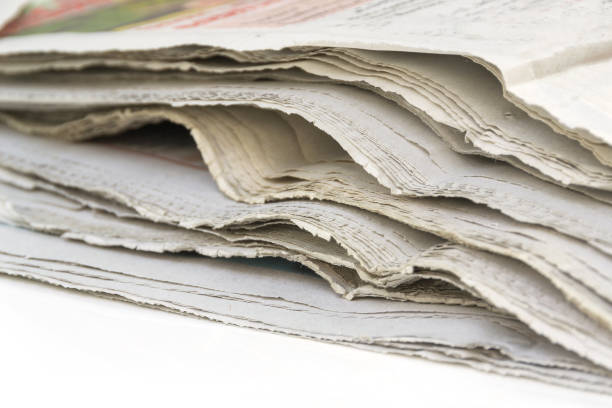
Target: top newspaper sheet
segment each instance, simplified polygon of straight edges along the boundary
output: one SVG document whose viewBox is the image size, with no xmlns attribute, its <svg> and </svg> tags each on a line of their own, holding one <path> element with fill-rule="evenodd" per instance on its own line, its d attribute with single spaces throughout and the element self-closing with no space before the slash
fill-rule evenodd
<svg viewBox="0 0 612 408">
<path fill-rule="evenodd" d="M 533 116 L 544 121 L 556 130 L 595 150 L 602 147 L 600 155 L 610 159 L 612 139 L 612 85 L 606 80 L 612 71 L 612 3 L 603 0 L 577 1 L 567 0 L 545 1 L 484 2 L 477 0 L 447 1 L 401 0 L 344 0 L 332 2 L 323 1 L 273 0 L 203 2 L 177 1 L 51 0 L 37 3 L 3 30 L 1 34 L 17 36 L 0 41 L 0 55 L 48 52 L 75 53 L 100 53 L 106 51 L 158 50 L 164 48 L 191 45 L 246 51 L 283 49 L 289 47 L 338 47 L 464 55 L 489 69 L 505 87 L 506 96 Z"/>
</svg>

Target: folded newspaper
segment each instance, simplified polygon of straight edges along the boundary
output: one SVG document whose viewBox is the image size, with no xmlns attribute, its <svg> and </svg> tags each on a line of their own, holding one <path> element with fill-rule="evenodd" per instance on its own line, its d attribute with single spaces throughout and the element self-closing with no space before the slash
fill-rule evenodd
<svg viewBox="0 0 612 408">
<path fill-rule="evenodd" d="M 0 272 L 99 295 L 242 326 L 307 337 L 380 352 L 416 356 L 593 391 L 612 393 L 612 52 L 612 3 L 598 0 L 496 3 L 479 1 L 269 0 L 235 1 L 51 0 L 34 2 L 8 1 L 0 10 Z"/>
</svg>

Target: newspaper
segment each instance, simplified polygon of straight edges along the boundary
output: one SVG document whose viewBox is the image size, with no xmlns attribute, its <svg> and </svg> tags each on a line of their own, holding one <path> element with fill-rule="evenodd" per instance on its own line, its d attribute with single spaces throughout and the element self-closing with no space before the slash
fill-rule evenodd
<svg viewBox="0 0 612 408">
<path fill-rule="evenodd" d="M 82 10 L 81 2 L 58 0 L 51 2 L 55 12 L 26 14 L 4 29 L 3 34 L 19 34 L 0 43 L 0 53 L 9 57 L 29 52 L 34 56 L 49 52 L 105 55 L 107 51 L 134 52 L 141 55 L 154 54 L 158 50 L 184 46 L 243 51 L 276 50 L 305 47 L 338 47 L 377 50 L 463 55 L 492 72 L 504 86 L 505 96 L 512 102 L 563 135 L 573 138 L 595 153 L 602 162 L 611 164 L 612 123 L 608 110 L 600 109 L 610 97 L 610 88 L 602 86 L 611 68 L 612 33 L 610 26 L 612 6 L 603 0 L 580 2 L 557 0 L 543 4 L 523 0 L 508 8 L 475 0 L 430 2 L 397 0 L 377 1 L 344 0 L 333 4 L 315 1 L 305 5 L 295 0 L 241 2 L 220 2 L 214 6 L 195 5 L 187 1 L 170 1 L 166 3 L 100 1 Z M 108 9 L 125 18 L 104 19 L 99 13 Z M 190 55 L 177 50 L 174 54 L 186 59 Z"/>
<path fill-rule="evenodd" d="M 540 122 L 530 118 L 522 111 L 504 99 L 501 88 L 493 75 L 460 57 L 336 49 L 325 49 L 318 52 L 294 53 L 288 62 L 265 62 L 240 65 L 230 62 L 149 60 L 117 58 L 92 58 L 74 57 L 44 62 L 5 62 L 0 67 L 4 73 L 25 74 L 48 70 L 79 70 L 95 67 L 106 67 L 154 71 L 194 71 L 209 74 L 248 73 L 258 72 L 262 75 L 270 75 L 267 71 L 287 71 L 296 80 L 305 80 L 304 74 L 294 72 L 295 68 L 317 77 L 366 88 L 395 101 L 419 117 L 456 150 L 465 153 L 478 154 L 506 161 L 532 174 L 610 199 L 610 194 L 603 195 L 596 190 L 610 191 L 612 187 L 612 173 L 610 168 L 600 163 L 588 150 L 581 147 L 577 142 L 559 135 Z"/>
<path fill-rule="evenodd" d="M 309 337 L 387 353 L 415 355 L 612 394 L 612 109 L 607 78 L 612 74 L 612 6 L 602 1 L 515 2 L 511 8 L 488 2 L 342 0 L 337 2 L 281 0 L 221 1 L 212 4 L 187 1 L 48 0 L 24 6 L 11 1 L 0 13 L 0 177 L 0 272 L 232 324 Z"/>
<path fill-rule="evenodd" d="M 438 360 L 462 362 L 496 372 L 526 376 L 560 384 L 578 384 L 587 389 L 604 391 L 610 388 L 610 380 L 604 371 L 548 343 L 515 320 L 503 314 L 467 307 L 364 299 L 347 303 L 334 296 L 311 275 L 290 265 L 275 263 L 274 267 L 264 262 L 233 262 L 176 255 L 172 257 L 161 255 L 139 256 L 130 251 L 94 248 L 0 225 L 0 236 L 9 242 L 0 255 L 0 269 L 7 274 L 27 277 L 65 287 L 82 290 L 238 325 L 300 335 L 398 354 L 419 355 Z M 390 318 L 395 324 L 387 324 Z"/>
<path fill-rule="evenodd" d="M 114 106 L 164 104 L 171 106 L 239 105 L 247 104 L 301 116 L 334 139 L 351 157 L 394 194 L 417 196 L 441 196 L 466 198 L 499 210 L 518 220 L 545 225 L 567 234 L 587 241 L 605 252 L 612 253 L 612 225 L 607 225 L 609 206 L 561 188 L 557 188 L 499 163 L 487 162 L 453 152 L 416 118 L 395 105 L 367 92 L 338 86 L 284 82 L 247 84 L 218 82 L 178 81 L 159 76 L 148 79 L 141 73 L 136 77 L 113 80 L 103 73 L 100 78 L 94 74 L 74 78 L 67 89 L 57 81 L 10 81 L 4 84 L 0 102 L 5 109 L 78 109 L 82 112 L 85 107 L 93 109 Z M 87 138 L 86 130 L 80 129 L 75 132 Z M 566 214 L 580 214 L 580 219 L 573 219 Z M 85 118 L 86 125 L 97 120 Z M 160 114 L 151 114 L 158 121 Z M 101 129 L 95 135 L 109 130 Z"/>
<path fill-rule="evenodd" d="M 43 166 L 36 171 L 23 167 L 26 172 L 44 177 L 54 174 L 53 167 L 62 170 L 63 176 L 56 173 L 51 186 L 43 180 L 4 169 L 2 180 L 23 190 L 42 190 L 24 195 L 8 185 L 1 186 L 0 193 L 7 209 L 0 219 L 31 228 L 53 232 L 99 245 L 119 245 L 129 248 L 153 251 L 191 250 L 209 256 L 279 256 L 308 265 L 330 282 L 333 289 L 346 297 L 374 296 L 413 301 L 479 305 L 471 296 L 484 296 L 490 304 L 520 314 L 533 329 L 545 335 L 560 325 L 567 328 L 549 337 L 603 365 L 610 346 L 608 333 L 593 318 L 591 322 L 548 281 L 520 263 L 448 243 L 438 238 L 370 213 L 342 206 L 309 201 L 276 202 L 254 206 L 240 206 L 219 194 L 210 175 L 201 164 L 198 151 L 186 134 L 183 140 L 175 133 L 170 138 L 145 132 L 131 136 L 77 145 L 48 140 L 44 147 L 44 155 L 56 159 L 55 163 L 36 157 L 36 139 L 32 138 L 26 149 L 31 154 L 20 158 L 25 162 L 30 157 Z M 87 167 L 106 166 L 90 175 L 100 183 L 76 182 L 69 174 L 85 175 L 85 171 L 65 166 L 69 157 Z M 236 224 L 229 233 L 182 221 L 187 213 L 202 219 L 223 218 L 217 228 Z M 117 197 L 135 210 L 119 209 L 98 198 L 74 192 L 74 187 Z M 471 293 L 467 297 L 442 286 L 423 292 L 422 279 L 438 279 Z M 134 221 L 142 217 L 190 228 L 198 226 L 197 231 L 178 233 L 167 227 Z M 120 223 L 103 214 L 85 215 L 80 206 L 101 210 L 120 217 Z M 154 218 L 151 205 L 140 200 L 146 195 L 160 207 L 165 218 Z M 245 217 L 235 217 L 238 208 L 254 211 L 262 217 L 252 221 Z M 176 212 L 177 204 L 165 203 L 168 197 L 183 197 L 191 194 L 191 200 L 181 199 L 182 211 Z M 113 170 L 125 174 L 126 187 L 117 184 Z M 115 184 L 113 192 L 103 189 L 101 180 L 106 177 Z M 516 301 L 502 294 L 509 286 L 516 287 Z M 244 245 L 266 247 L 255 252 L 241 249 Z M 27 137 L 20 135 L 11 145 L 23 144 Z M 576 333 L 563 341 L 568 326 Z M 292 222 L 295 226 L 279 225 L 276 221 Z M 554 326 L 531 319 L 554 321 Z M 590 294 L 595 303 L 600 302 L 598 295 Z M 57 203 L 63 195 L 67 203 Z M 72 153 L 72 149 L 81 149 L 79 154 Z M 332 219 L 321 224 L 322 217 Z M 147 175 L 141 179 L 131 175 Z M 249 222 L 255 224 L 245 230 Z"/>
<path fill-rule="evenodd" d="M 264 127 L 265 137 L 249 141 L 244 139 L 214 153 L 210 152 L 207 161 L 219 163 L 218 157 L 226 157 L 227 152 L 248 146 L 244 155 L 252 155 L 259 150 L 256 144 L 266 140 L 271 144 L 262 150 L 268 152 L 269 157 L 263 157 L 259 162 L 273 162 L 279 167 L 279 157 L 284 155 L 292 171 L 283 173 L 283 177 L 314 179 L 316 183 L 275 183 L 277 193 L 255 191 L 259 197 L 250 198 L 248 192 L 241 194 L 231 191 L 230 185 L 237 183 L 221 178 L 220 183 L 221 189 L 232 197 L 250 202 L 261 202 L 267 198 L 314 197 L 346 203 L 379 213 L 447 238 L 519 258 L 546 274 L 563 270 L 572 277 L 588 285 L 606 299 L 610 299 L 608 242 L 611 229 L 606 226 L 610 209 L 607 205 L 523 175 L 502 164 L 484 162 L 454 153 L 417 121 L 408 121 L 405 112 L 394 112 L 395 105 L 389 105 L 387 111 L 379 114 L 379 123 L 383 125 L 365 135 L 354 130 L 372 128 L 371 119 L 377 108 L 385 107 L 380 99 L 373 101 L 367 117 L 358 109 L 368 102 L 367 95 L 363 95 L 354 113 L 349 112 L 348 97 L 342 105 L 325 100 L 334 89 L 329 87 L 323 95 L 319 87 L 313 86 L 297 97 L 298 85 L 290 86 L 291 91 L 282 92 L 279 82 L 272 87 L 266 84 L 261 86 L 229 84 L 223 86 L 203 84 L 201 90 L 216 98 L 209 103 L 230 104 L 242 97 L 259 106 L 281 109 L 288 113 L 299 112 L 306 116 L 311 108 L 316 111 L 306 117 L 310 120 L 323 124 L 326 135 L 301 125 L 306 133 L 297 144 L 309 146 L 312 160 L 320 160 L 316 150 L 318 145 L 323 155 L 337 154 L 343 165 L 351 158 L 338 147 L 329 147 L 329 135 L 337 135 L 336 139 L 355 160 L 376 179 L 366 184 L 362 170 L 354 166 L 344 172 L 349 177 L 341 181 L 342 189 L 330 189 L 329 183 L 315 179 L 324 173 L 324 167 L 314 174 L 306 174 L 301 170 L 294 171 L 301 158 L 288 155 L 288 149 L 296 144 L 286 137 L 286 131 L 277 129 L 277 138 L 272 138 L 270 126 Z M 423 220 L 433 218 L 432 209 L 439 218 L 440 204 L 434 204 L 433 208 L 420 199 L 416 205 L 431 215 L 406 215 L 405 203 L 417 201 L 399 198 L 387 193 L 381 185 L 392 185 L 391 193 L 403 187 L 412 195 L 440 195 L 465 197 L 477 202 L 483 201 L 494 208 L 500 205 L 504 213 L 512 215 L 519 220 L 536 223 L 553 228 L 579 239 L 587 240 L 590 246 L 569 237 L 536 227 L 537 234 L 548 236 L 537 239 L 554 246 L 535 250 L 536 260 L 527 258 L 524 248 L 532 246 L 524 234 L 532 234 L 530 227 L 518 224 L 512 228 L 520 232 L 518 238 L 509 239 L 496 230 L 492 233 L 499 242 L 493 250 L 487 236 L 483 244 L 483 230 L 474 230 L 474 224 L 491 223 L 491 217 L 496 217 L 501 223 L 510 221 L 499 215 L 492 216 L 480 209 L 464 210 L 466 204 L 458 203 L 454 213 L 446 216 L 452 224 L 431 222 L 437 226 L 424 225 Z M 38 87 L 37 95 L 25 95 L 21 99 L 26 101 L 34 97 L 39 105 L 47 99 L 56 100 L 58 94 L 68 102 L 53 102 L 53 107 L 57 108 L 63 104 L 86 106 L 91 103 L 92 98 L 108 102 L 108 98 L 126 92 L 127 81 L 119 86 L 112 85 L 107 93 L 98 94 L 90 89 L 79 93 L 76 84 L 69 91 L 61 93 L 54 86 Z M 117 127 L 123 119 L 129 122 L 132 111 L 121 111 L 110 118 L 105 112 L 100 118 L 89 116 L 80 122 L 72 121 L 83 124 L 75 131 L 70 131 L 68 126 L 51 127 L 51 131 L 44 132 L 48 126 L 38 126 L 38 132 L 45 134 L 53 133 L 65 135 L 78 134 L 87 138 L 89 129 L 94 129 L 94 134 L 110 132 L 98 123 L 109 123 Z M 175 114 L 172 119 L 200 132 L 204 131 L 216 119 L 203 115 L 204 109 L 188 116 L 188 122 Z M 142 87 L 143 91 L 153 101 L 162 101 L 154 92 L 159 87 L 161 96 L 172 100 L 172 95 L 163 95 L 164 85 L 159 81 Z M 213 175 L 236 173 L 236 163 L 247 163 L 246 157 L 228 160 L 224 169 L 211 168 Z M 241 133 L 246 135 L 257 127 L 277 122 L 264 116 L 257 125 L 257 111 Z M 605 322 L 604 311 L 610 308 L 605 302 L 599 305 L 580 305 L 587 313 L 599 316 Z M 240 179 L 240 189 L 244 191 L 246 180 L 259 172 L 252 169 L 247 169 L 233 180 Z M 27 140 L 18 134 L 6 149 L 16 149 Z M 508 251 L 510 242 L 519 240 L 520 254 L 514 255 Z M 422 175 L 435 176 L 438 172 L 439 183 L 421 183 Z M 36 146 L 31 144 L 23 147 L 22 158 L 31 157 Z M 9 88 L 5 93 L 7 99 L 11 99 L 10 105 L 14 108 L 20 103 Z M 211 149 L 204 138 L 200 136 L 199 143 L 205 157 Z M 468 221 L 465 227 L 458 226 L 452 218 L 477 217 Z M 556 283 L 572 298 L 573 284 Z M 461 236 L 456 236 L 468 228 L 476 237 L 467 241 Z M 200 92 L 191 80 L 188 93 L 192 97 Z M 39 146 L 47 157 L 51 147 L 45 142 Z M 390 203 L 403 210 L 401 215 L 389 210 Z M 333 164 L 333 180 L 339 176 L 337 165 Z M 390 127 L 390 118 L 396 118 L 403 121 Z M 154 112 L 149 115 L 157 120 L 165 113 Z M 372 200 L 372 195 L 363 193 L 372 190 L 380 199 Z M 219 134 L 225 143 L 230 143 L 225 132 Z M 548 259 L 553 266 L 541 265 L 543 259 Z M 313 94 L 324 96 L 317 99 L 305 99 Z M 171 212 L 172 204 L 168 204 L 163 213 Z M 571 218 L 567 214 L 581 214 L 581 218 Z M 133 169 L 125 173 L 137 173 L 146 171 Z M 141 123 L 147 119 L 142 119 L 144 112 L 135 123 Z M 50 158 L 41 156 L 39 165 Z M 256 180 L 252 183 L 261 186 L 264 181 Z M 567 253 L 560 253 L 559 247 L 568 249 Z M 31 168 L 16 168 L 21 171 L 32 171 Z M 324 126 L 329 123 L 341 125 L 337 127 Z M 262 102 L 260 96 L 265 93 L 267 100 Z M 372 201 L 379 202 L 378 208 L 371 205 Z M 128 98 L 123 98 L 122 104 L 130 103 Z M 250 116 L 242 114 L 238 116 L 243 120 Z M 60 146 L 61 154 L 68 154 L 64 148 Z M 308 173 L 312 173 L 312 165 L 308 165 Z M 226 89 L 230 91 L 229 95 L 221 94 Z M 487 177 L 479 176 L 486 169 Z M 411 157 L 409 163 L 401 157 Z M 449 200 L 434 200 L 443 204 Z M 28 89 L 24 83 L 20 90 Z M 292 100 L 297 105 L 291 109 Z M 206 134 L 214 135 L 214 129 Z M 414 163 L 422 166 L 414 169 Z M 342 112 L 338 112 L 338 107 L 343 107 Z M 279 168 L 264 171 L 274 172 Z M 210 100 L 202 98 L 204 104 Z M 355 201 L 356 196 L 364 197 Z M 341 88 L 338 92 L 348 92 Z M 351 184 L 359 187 L 351 189 Z M 121 197 L 129 193 L 121 192 Z M 139 99 L 138 93 L 133 99 Z M 456 179 L 449 178 L 449 173 Z M 107 167 L 111 164 L 100 164 Z M 73 170 L 79 173 L 83 170 Z"/>
</svg>

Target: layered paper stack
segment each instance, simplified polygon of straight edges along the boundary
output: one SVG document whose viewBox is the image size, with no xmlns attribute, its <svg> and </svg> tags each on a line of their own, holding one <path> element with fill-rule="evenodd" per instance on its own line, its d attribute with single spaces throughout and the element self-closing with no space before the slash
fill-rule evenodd
<svg viewBox="0 0 612 408">
<path fill-rule="evenodd" d="M 237 325 L 286 333 L 373 350 L 466 364 L 492 372 L 527 377 L 589 390 L 612 393 L 612 7 L 605 1 L 490 2 L 472 1 L 182 1 L 38 1 L 19 10 L 19 2 L 6 2 L 0 49 L 0 272 Z"/>
</svg>

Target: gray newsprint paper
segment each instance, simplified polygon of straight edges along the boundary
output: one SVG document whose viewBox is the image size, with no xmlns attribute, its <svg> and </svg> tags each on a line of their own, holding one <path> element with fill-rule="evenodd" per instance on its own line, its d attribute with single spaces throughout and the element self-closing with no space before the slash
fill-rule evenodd
<svg viewBox="0 0 612 408">
<path fill-rule="evenodd" d="M 612 5 L 605 1 L 514 2 L 512 6 L 476 1 L 277 0 L 221 1 L 206 5 L 185 0 L 79 2 L 54 0 L 27 4 L 14 0 L 0 6 L 0 272 L 111 298 L 248 327 L 307 337 L 387 353 L 411 355 L 598 392 L 612 393 L 612 89 Z"/>
</svg>

